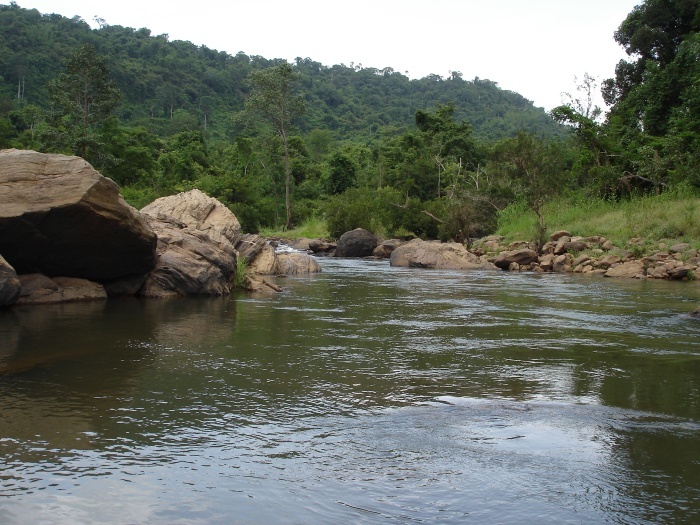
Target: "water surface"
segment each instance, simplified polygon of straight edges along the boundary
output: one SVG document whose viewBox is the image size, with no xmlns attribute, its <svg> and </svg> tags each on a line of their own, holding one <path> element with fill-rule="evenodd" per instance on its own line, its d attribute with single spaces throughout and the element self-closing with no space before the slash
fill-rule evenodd
<svg viewBox="0 0 700 525">
<path fill-rule="evenodd" d="M 687 315 L 700 304 L 700 287 L 694 284 L 510 273 L 436 271 L 389 268 L 386 262 L 322 259 L 322 275 L 278 281 L 286 289 L 282 295 L 162 301 L 127 300 L 0 311 L 0 481 L 0 523 L 154 523 L 158 524 L 303 523 L 692 523 L 700 521 L 700 324 Z"/>
</svg>

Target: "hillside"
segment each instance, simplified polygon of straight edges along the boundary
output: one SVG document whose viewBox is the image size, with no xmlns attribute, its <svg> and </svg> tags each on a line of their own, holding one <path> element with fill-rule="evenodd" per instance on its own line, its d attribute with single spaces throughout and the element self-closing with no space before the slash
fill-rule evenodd
<svg viewBox="0 0 700 525">
<path fill-rule="evenodd" d="M 34 9 L 24 9 L 13 3 L 0 6 L 0 115 L 9 111 L 16 102 L 47 107 L 47 83 L 61 73 L 65 61 L 77 46 L 89 42 L 108 60 L 110 73 L 123 95 L 118 117 L 127 125 L 142 125 L 162 136 L 196 126 L 219 138 L 232 137 L 230 114 L 242 108 L 247 89 L 245 80 L 249 72 L 275 65 L 278 60 L 242 54 L 233 55 L 184 41 L 169 41 L 168 35 L 152 35 L 150 30 L 107 25 L 93 30 L 82 18 L 40 13 Z M 302 77 L 301 88 L 309 109 L 299 125 L 302 132 L 318 129 L 330 130 L 339 140 L 368 136 L 382 127 L 406 128 L 413 125 L 415 110 L 433 108 L 438 104 L 455 103 L 457 120 L 466 119 L 473 125 L 475 137 L 491 141 L 513 135 L 522 129 L 548 137 L 561 135 L 561 128 L 545 112 L 517 93 L 500 89 L 496 83 L 482 79 L 464 80 L 456 71 L 449 79 L 434 75 L 414 81 L 388 67 L 382 70 L 341 65 L 326 66 L 307 58 L 298 58 L 294 65 Z"/>
</svg>

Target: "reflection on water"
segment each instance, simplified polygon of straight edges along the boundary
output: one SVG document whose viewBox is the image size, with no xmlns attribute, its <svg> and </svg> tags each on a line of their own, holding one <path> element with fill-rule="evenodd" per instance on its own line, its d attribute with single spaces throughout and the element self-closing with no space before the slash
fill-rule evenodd
<svg viewBox="0 0 700 525">
<path fill-rule="evenodd" d="M 700 325 L 686 315 L 700 302 L 700 291 L 696 285 L 502 273 L 468 273 L 388 268 L 385 262 L 321 260 L 325 272 L 309 278 L 280 280 L 286 292 L 279 296 L 161 301 L 126 300 L 0 312 L 0 523 L 690 523 L 700 519 Z"/>
</svg>

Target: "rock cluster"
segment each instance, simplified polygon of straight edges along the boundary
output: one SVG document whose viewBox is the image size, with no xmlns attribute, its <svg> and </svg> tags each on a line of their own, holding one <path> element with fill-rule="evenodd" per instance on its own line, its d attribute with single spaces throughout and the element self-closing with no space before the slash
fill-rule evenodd
<svg viewBox="0 0 700 525">
<path fill-rule="evenodd" d="M 266 241 L 258 239 L 248 247 L 243 243 L 240 224 L 234 214 L 220 202 L 196 190 L 158 199 L 139 212 L 125 202 L 114 182 L 102 176 L 81 158 L 19 150 L 1 150 L 0 155 L 0 306 L 40 304 L 104 299 L 113 295 L 139 295 L 147 297 L 165 297 L 191 295 L 223 295 L 231 292 L 240 254 L 262 274 L 298 274 L 319 271 L 318 265 L 305 254 L 276 255 Z M 264 260 L 252 260 L 272 250 L 272 261 L 266 268 Z M 279 289 L 268 283 L 267 289 Z"/>
<path fill-rule="evenodd" d="M 320 272 L 321 268 L 316 259 L 309 254 L 299 250 L 290 252 L 277 252 L 276 247 L 280 245 L 280 240 L 269 241 L 255 234 L 246 234 L 239 241 L 236 247 L 244 261 L 247 268 L 245 286 L 248 291 L 259 292 L 281 291 L 280 287 L 266 279 L 264 276 L 306 275 Z M 299 245 L 302 250 L 308 251 L 309 239 L 301 239 Z"/>
<path fill-rule="evenodd" d="M 611 277 L 669 279 L 673 280 L 692 279 L 700 270 L 700 257 L 697 250 L 691 248 L 689 244 L 679 244 L 669 247 L 662 245 L 650 255 L 645 255 L 641 245 L 641 239 L 631 239 L 626 248 L 618 248 L 602 236 L 582 237 L 573 236 L 570 232 L 559 231 L 552 234 L 549 242 L 544 245 L 539 253 L 526 243 L 514 243 L 508 246 L 502 244 L 503 239 L 495 235 L 483 239 L 476 243 L 472 252 L 485 256 L 501 269 L 515 271 L 530 270 L 540 272 L 570 272 Z"/>
</svg>

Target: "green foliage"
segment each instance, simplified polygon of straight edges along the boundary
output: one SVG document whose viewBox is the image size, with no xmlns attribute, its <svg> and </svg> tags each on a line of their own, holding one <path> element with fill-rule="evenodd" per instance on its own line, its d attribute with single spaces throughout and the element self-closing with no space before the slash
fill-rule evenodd
<svg viewBox="0 0 700 525">
<path fill-rule="evenodd" d="M 92 44 L 83 44 L 76 49 L 66 62 L 65 71 L 49 83 L 49 91 L 51 103 L 51 128 L 45 135 L 48 148 L 58 152 L 69 152 L 82 157 L 99 167 L 109 164 L 106 146 L 96 129 L 105 122 L 120 103 L 121 94 L 115 84 L 110 78 L 106 58 L 98 54 Z"/>
<path fill-rule="evenodd" d="M 342 151 L 335 151 L 329 158 L 327 162 L 328 166 L 325 179 L 326 192 L 331 195 L 342 193 L 349 188 L 355 186 L 357 182 L 357 167 L 352 158 L 346 153 Z"/>
<path fill-rule="evenodd" d="M 261 116 L 264 120 L 274 131 L 282 142 L 285 171 L 285 194 L 286 228 L 291 228 L 292 221 L 291 200 L 291 178 L 292 172 L 289 134 L 293 121 L 301 116 L 304 112 L 306 107 L 303 98 L 296 93 L 296 86 L 301 76 L 287 62 L 283 62 L 277 66 L 263 70 L 251 72 L 248 79 L 251 91 L 245 103 L 246 111 L 252 116 L 256 115 Z"/>
<path fill-rule="evenodd" d="M 561 146 L 553 142 L 544 142 L 529 134 L 520 133 L 514 138 L 501 141 L 495 145 L 488 168 L 490 172 L 501 178 L 508 188 L 534 212 L 539 220 L 534 239 L 538 245 L 543 244 L 546 227 L 544 216 L 544 206 L 566 187 L 566 168 Z"/>
<path fill-rule="evenodd" d="M 307 238 L 314 239 L 322 239 L 330 237 L 326 222 L 317 216 L 311 216 L 306 219 L 298 226 L 290 230 L 281 230 L 265 229 L 261 231 L 261 234 L 267 237 L 281 237 L 293 239 Z"/>
<path fill-rule="evenodd" d="M 243 257 L 237 257 L 236 264 L 236 271 L 234 275 L 233 282 L 233 287 L 236 289 L 240 289 L 244 288 L 246 283 L 248 270 L 248 265 Z"/>
<path fill-rule="evenodd" d="M 679 242 L 688 242 L 700 249 L 700 206 L 698 202 L 699 195 L 686 186 L 660 195 L 648 195 L 622 200 L 592 198 L 582 191 L 550 201 L 545 208 L 549 226 L 547 233 L 563 229 L 582 236 L 601 235 L 620 247 L 626 247 L 630 238 L 641 238 L 646 248 L 657 249 L 660 241 L 669 245 Z M 503 236 L 509 241 L 528 239 L 535 221 L 526 204 L 515 202 L 498 215 L 498 234 Z"/>
<path fill-rule="evenodd" d="M 279 61 L 239 53 L 232 55 L 190 42 L 170 41 L 167 35 L 153 35 L 148 28 L 137 29 L 107 24 L 93 31 L 82 19 L 45 14 L 13 5 L 0 5 L 0 42 L 10 43 L 2 48 L 0 94 L 16 100 L 20 84 L 20 105 L 31 104 L 47 108 L 47 83 L 61 73 L 61 65 L 79 45 L 89 43 L 107 60 L 112 77 L 124 97 L 118 116 L 128 126 L 142 126 L 162 136 L 195 129 L 208 132 L 214 140 L 230 139 L 230 114 L 242 110 L 249 88 L 245 81 L 250 73 L 279 65 Z M 521 128 L 549 136 L 559 136 L 562 130 L 550 120 L 543 110 L 516 93 L 500 89 L 495 82 L 483 79 L 465 80 L 459 75 L 443 78 L 436 76 L 414 80 L 388 68 L 381 70 L 342 65 L 327 66 L 309 59 L 297 58 L 292 68 L 301 76 L 299 88 L 308 107 L 305 117 L 298 122 L 305 135 L 315 129 L 327 131 L 337 137 L 365 140 L 376 134 L 379 128 L 395 126 L 405 130 L 413 124 L 416 108 L 425 110 L 454 100 L 457 120 L 469 119 L 478 137 L 487 141 L 514 135 Z M 184 113 L 189 117 L 175 123 Z"/>
<path fill-rule="evenodd" d="M 17 147 L 84 155 L 93 165 L 120 184 L 127 200 L 140 207 L 156 197 L 196 187 L 228 204 L 247 231 L 290 230 L 295 226 L 325 219 L 334 237 L 360 225 L 384 236 L 423 236 L 466 241 L 495 231 L 526 206 L 514 229 L 543 241 L 547 223 L 564 220 L 561 200 L 575 196 L 580 207 L 619 205 L 646 194 L 675 195 L 680 188 L 693 193 L 700 187 L 700 45 L 698 30 L 700 0 L 644 0 L 623 22 L 615 36 L 631 57 L 617 66 L 615 78 L 604 82 L 604 95 L 613 108 L 603 123 L 592 101 L 596 80 L 585 74 L 577 95 L 549 115 L 516 93 L 501 90 L 495 82 L 482 79 L 464 80 L 458 72 L 412 80 L 388 67 L 381 70 L 343 65 L 325 66 L 310 59 L 297 58 L 293 64 L 240 53 L 234 56 L 139 29 L 105 25 L 93 31 L 84 21 L 22 9 L 15 4 L 0 7 L 0 147 Z M 668 217 L 648 225 L 629 207 L 620 220 L 630 234 L 640 229 L 668 237 L 694 234 L 695 210 L 685 212 L 686 221 Z M 119 107 L 116 88 L 122 93 Z"/>
<path fill-rule="evenodd" d="M 398 191 L 392 188 L 352 188 L 343 193 L 329 198 L 323 207 L 323 214 L 326 220 L 331 237 L 338 238 L 344 233 L 356 228 L 364 228 L 375 233 L 388 237 L 401 223 L 402 207 L 404 198 Z"/>
</svg>

